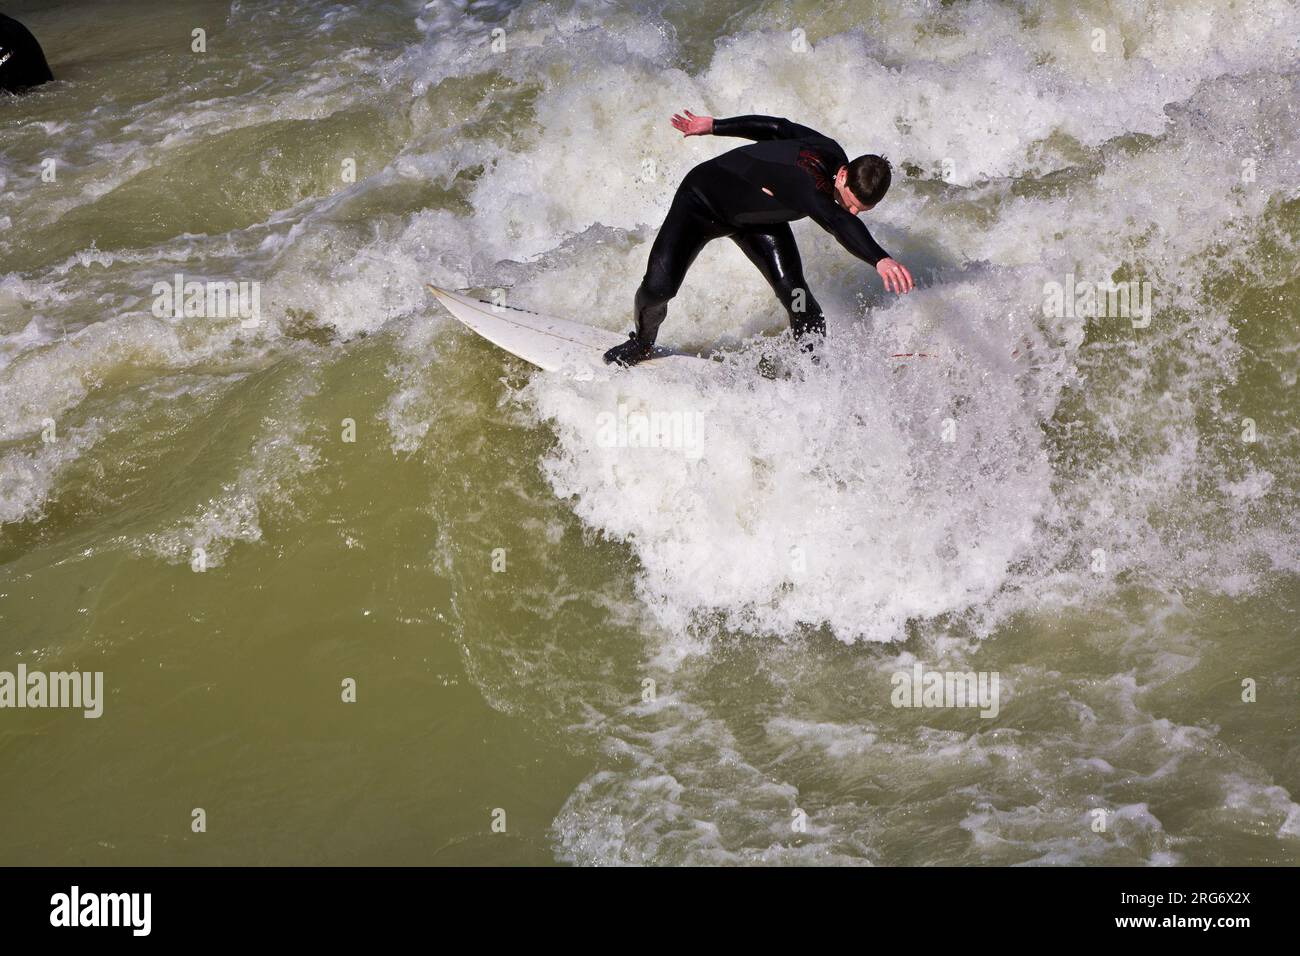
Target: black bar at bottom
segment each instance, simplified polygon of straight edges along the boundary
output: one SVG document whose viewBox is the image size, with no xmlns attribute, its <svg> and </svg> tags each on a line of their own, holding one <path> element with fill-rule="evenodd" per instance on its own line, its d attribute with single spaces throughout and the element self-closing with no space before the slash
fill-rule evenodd
<svg viewBox="0 0 1300 956">
<path fill-rule="evenodd" d="M 1195 936 L 1229 946 L 1262 930 L 1273 936 L 1291 924 L 1294 869 L 967 868 L 865 869 L 627 869 L 612 873 L 559 869 L 25 868 L 0 870 L 0 922 L 7 942 L 33 937 L 75 937 L 78 944 L 156 939 L 171 942 L 249 941 L 283 936 L 297 943 L 379 939 L 438 929 L 441 940 L 451 925 L 469 936 L 511 928 L 563 937 L 612 919 L 660 941 L 681 940 L 685 923 L 724 921 L 731 939 L 766 935 L 833 920 L 854 936 L 911 926 L 945 939 L 947 930 L 1032 931 L 1038 939 L 1072 941 L 1099 937 L 1188 941 Z"/>
</svg>

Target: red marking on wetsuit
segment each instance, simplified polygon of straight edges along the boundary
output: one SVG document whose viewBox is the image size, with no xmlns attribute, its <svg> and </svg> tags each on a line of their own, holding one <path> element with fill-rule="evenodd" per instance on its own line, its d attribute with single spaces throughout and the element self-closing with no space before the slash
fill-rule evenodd
<svg viewBox="0 0 1300 956">
<path fill-rule="evenodd" d="M 814 179 L 815 188 L 819 191 L 833 195 L 831 184 L 824 161 L 817 153 L 810 149 L 801 149 L 798 155 L 797 166 L 809 173 Z"/>
</svg>

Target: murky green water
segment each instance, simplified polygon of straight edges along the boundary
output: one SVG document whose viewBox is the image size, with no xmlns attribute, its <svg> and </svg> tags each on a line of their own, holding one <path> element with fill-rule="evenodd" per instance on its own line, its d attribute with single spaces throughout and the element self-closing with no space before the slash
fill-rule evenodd
<svg viewBox="0 0 1300 956">
<path fill-rule="evenodd" d="M 104 672 L 104 714 L 0 708 L 0 862 L 10 864 L 871 863 L 1291 864 L 1300 863 L 1297 461 L 1298 192 L 1295 8 L 1285 4 L 1019 7 L 991 4 L 501 4 L 168 2 L 13 4 L 43 44 L 59 82 L 0 106 L 0 667 Z M 538 374 L 448 321 L 422 285 L 506 290 L 511 303 L 623 329 L 651 239 L 684 170 L 733 142 L 676 139 L 665 118 L 678 108 L 788 115 L 911 170 L 867 221 L 882 243 L 924 281 L 898 302 L 811 223 L 795 229 L 841 356 L 765 380 L 740 338 L 781 328 L 780 307 L 734 248 L 702 253 L 662 333 L 670 344 L 740 351 L 738 362 L 663 385 L 632 376 L 585 384 Z M 1044 317 L 1045 282 L 1147 280 L 1156 290 L 1151 322 Z M 893 674 L 923 668 L 999 675 L 999 713 L 892 706 Z M 602 445 L 595 424 L 620 406 L 700 412 L 707 427 L 700 452 Z M 199 279 L 259 283 L 262 321 L 154 315 L 154 283 Z"/>
</svg>

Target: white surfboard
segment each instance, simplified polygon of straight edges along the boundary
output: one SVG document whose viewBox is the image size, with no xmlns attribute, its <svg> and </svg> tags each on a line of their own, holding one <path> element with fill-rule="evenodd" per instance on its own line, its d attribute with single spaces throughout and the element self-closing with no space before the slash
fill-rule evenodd
<svg viewBox="0 0 1300 956">
<path fill-rule="evenodd" d="M 547 371 L 563 373 L 575 378 L 586 379 L 610 374 L 615 368 L 604 363 L 603 356 L 608 349 L 626 340 L 626 335 L 509 306 L 496 305 L 431 285 L 427 286 L 456 319 L 487 340 L 516 356 Z M 676 367 L 684 363 L 707 361 L 694 356 L 657 348 L 653 357 L 634 366 L 637 370 Z"/>
</svg>

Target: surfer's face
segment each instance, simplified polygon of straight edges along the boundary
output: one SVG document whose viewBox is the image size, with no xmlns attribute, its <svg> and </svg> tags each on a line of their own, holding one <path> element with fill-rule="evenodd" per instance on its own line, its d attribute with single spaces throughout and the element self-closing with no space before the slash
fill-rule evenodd
<svg viewBox="0 0 1300 956">
<path fill-rule="evenodd" d="M 874 208 L 874 204 L 869 206 L 861 203 L 846 186 L 847 174 L 847 167 L 841 167 L 836 176 L 834 182 L 836 198 L 839 204 L 855 216 Z"/>
</svg>

